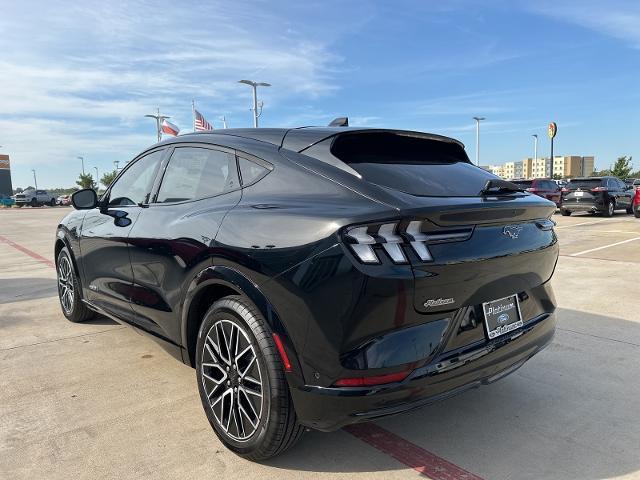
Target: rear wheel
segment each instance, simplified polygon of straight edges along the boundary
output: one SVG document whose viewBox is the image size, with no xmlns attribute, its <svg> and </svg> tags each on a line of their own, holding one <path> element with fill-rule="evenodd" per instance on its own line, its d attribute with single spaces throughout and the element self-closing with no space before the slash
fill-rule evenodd
<svg viewBox="0 0 640 480">
<path fill-rule="evenodd" d="M 64 316 L 72 322 L 76 323 L 85 321 L 93 317 L 95 313 L 87 307 L 82 301 L 80 297 L 79 281 L 78 281 L 69 252 L 65 246 L 60 252 L 57 258 L 56 267 L 57 273 L 58 291 L 60 303 Z"/>
<path fill-rule="evenodd" d="M 615 204 L 613 200 L 610 200 L 607 205 L 607 209 L 604 213 L 605 216 L 607 217 L 611 217 L 614 215 L 615 209 Z"/>
<path fill-rule="evenodd" d="M 561 209 L 560 211 L 562 216 L 570 216 L 572 212 L 568 210 L 564 209 Z"/>
<path fill-rule="evenodd" d="M 640 218 L 640 205 L 636 206 L 633 213 L 636 218 Z"/>
<path fill-rule="evenodd" d="M 281 361 L 268 325 L 256 307 L 242 296 L 228 296 L 214 303 L 207 312 L 199 330 L 196 351 L 196 368 L 199 393 L 208 419 L 216 434 L 225 446 L 239 455 L 252 460 L 264 460 L 279 454 L 294 444 L 302 435 L 304 428 L 298 423 Z"/>
</svg>

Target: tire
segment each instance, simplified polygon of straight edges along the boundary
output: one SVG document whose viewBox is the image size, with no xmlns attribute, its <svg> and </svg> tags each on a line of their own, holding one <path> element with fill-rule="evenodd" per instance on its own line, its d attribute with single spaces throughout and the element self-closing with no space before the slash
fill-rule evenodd
<svg viewBox="0 0 640 480">
<path fill-rule="evenodd" d="M 49 203 L 49 205 L 53 207 L 57 205 L 57 203 L 55 199 L 51 199 Z"/>
<path fill-rule="evenodd" d="M 38 205 L 37 200 L 36 198 L 32 198 L 30 202 L 30 206 L 33 207 L 37 207 Z"/>
<path fill-rule="evenodd" d="M 603 212 L 603 215 L 606 217 L 611 217 L 614 215 L 615 211 L 615 203 L 613 200 L 609 200 L 608 204 L 607 205 L 607 210 Z"/>
<path fill-rule="evenodd" d="M 201 400 L 208 419 L 217 436 L 226 447 L 242 457 L 255 461 L 265 460 L 281 453 L 297 442 L 305 430 L 297 420 L 281 360 L 268 325 L 259 311 L 248 299 L 242 296 L 229 296 L 215 302 L 206 313 L 199 329 L 196 350 L 196 376 Z M 238 340 L 237 359 L 231 360 L 226 344 L 234 344 L 234 339 Z"/>
<path fill-rule="evenodd" d="M 634 211 L 634 215 L 636 218 L 640 218 L 640 206 L 637 206 Z"/>
<path fill-rule="evenodd" d="M 570 211 L 565 209 L 561 209 L 560 212 L 562 216 L 569 216 L 573 213 Z"/>
<path fill-rule="evenodd" d="M 88 320 L 94 317 L 95 313 L 86 306 L 81 300 L 79 284 L 70 254 L 65 246 L 58 255 L 56 263 L 58 295 L 62 311 L 65 317 L 71 322 L 78 323 Z"/>
</svg>

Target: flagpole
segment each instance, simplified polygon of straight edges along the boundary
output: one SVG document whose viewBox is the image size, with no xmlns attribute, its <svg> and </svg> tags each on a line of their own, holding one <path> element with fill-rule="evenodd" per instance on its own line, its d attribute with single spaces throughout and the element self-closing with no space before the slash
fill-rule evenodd
<svg viewBox="0 0 640 480">
<path fill-rule="evenodd" d="M 192 100 L 192 124 L 193 132 L 195 133 L 196 129 L 195 131 L 195 102 L 193 98 Z"/>
</svg>

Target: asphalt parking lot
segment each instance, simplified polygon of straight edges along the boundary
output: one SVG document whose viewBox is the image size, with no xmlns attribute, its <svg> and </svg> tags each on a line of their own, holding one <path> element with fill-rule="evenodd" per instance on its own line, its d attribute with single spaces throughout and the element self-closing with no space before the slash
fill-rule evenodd
<svg viewBox="0 0 640 480">
<path fill-rule="evenodd" d="M 369 426 L 330 433 L 309 432 L 295 448 L 264 464 L 255 464 L 239 458 L 222 447 L 212 431 L 201 408 L 193 370 L 175 360 L 150 340 L 103 317 L 83 325 L 67 323 L 59 309 L 52 261 L 54 233 L 58 221 L 68 212 L 68 208 L 0 209 L 0 479 L 68 478 L 243 478 L 415 478 L 422 475 L 436 479 L 579 479 L 640 478 L 640 268 L 640 220 L 618 211 L 612 219 L 580 213 L 570 217 L 554 216 L 562 252 L 553 282 L 559 306 L 557 332 L 553 344 L 514 374 L 494 384 L 405 415 L 384 419 Z"/>
</svg>

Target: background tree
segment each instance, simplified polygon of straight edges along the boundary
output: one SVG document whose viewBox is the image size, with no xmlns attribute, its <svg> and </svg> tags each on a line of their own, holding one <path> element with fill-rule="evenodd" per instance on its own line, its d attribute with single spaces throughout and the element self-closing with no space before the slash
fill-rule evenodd
<svg viewBox="0 0 640 480">
<path fill-rule="evenodd" d="M 631 174 L 632 170 L 632 156 L 620 156 L 616 161 L 611 170 L 611 174 L 621 179 L 629 178 Z"/>
<path fill-rule="evenodd" d="M 101 185 L 102 183 L 107 189 L 109 186 L 113 181 L 117 175 L 118 174 L 118 170 L 114 170 L 106 173 L 101 177 L 100 181 Z"/>
<path fill-rule="evenodd" d="M 80 174 L 78 179 L 75 183 L 83 189 L 90 188 L 96 190 L 97 186 L 94 181 L 92 175 L 87 173 L 88 174 Z"/>
<path fill-rule="evenodd" d="M 594 170 L 591 176 L 595 177 L 606 176 L 610 176 L 611 174 L 611 170 L 607 169 L 602 169 L 604 170 Z"/>
</svg>

